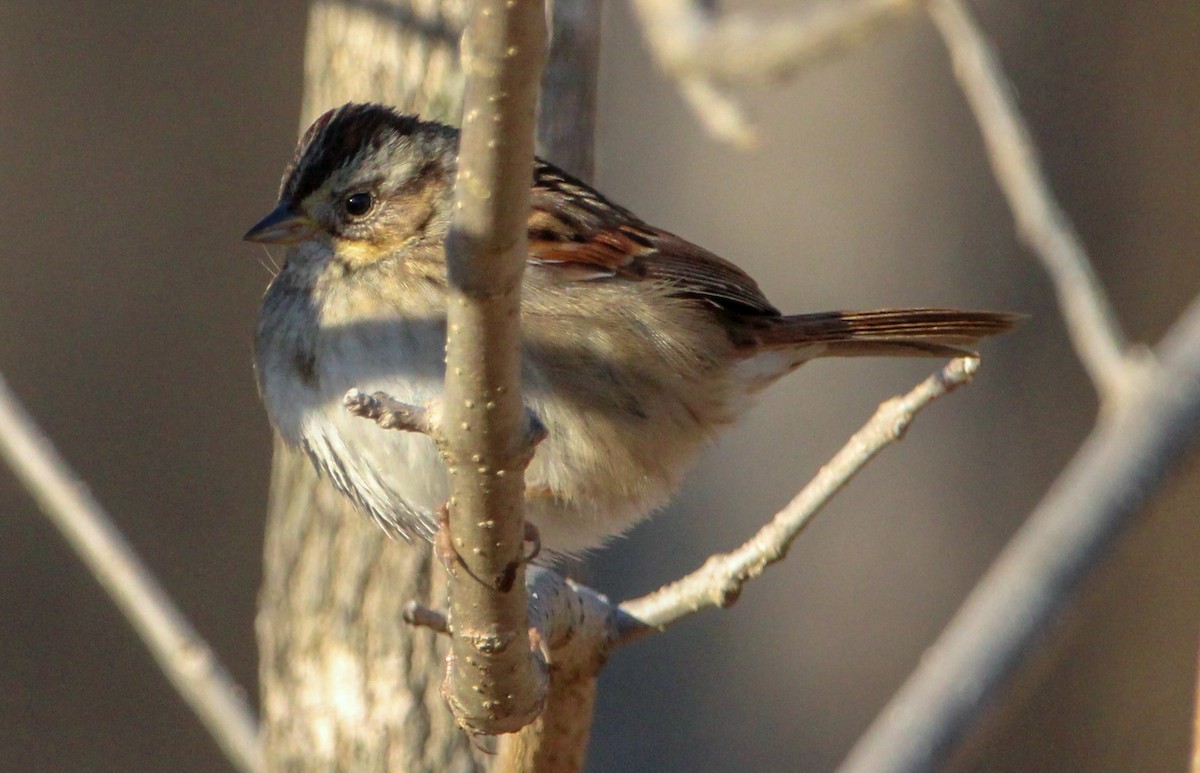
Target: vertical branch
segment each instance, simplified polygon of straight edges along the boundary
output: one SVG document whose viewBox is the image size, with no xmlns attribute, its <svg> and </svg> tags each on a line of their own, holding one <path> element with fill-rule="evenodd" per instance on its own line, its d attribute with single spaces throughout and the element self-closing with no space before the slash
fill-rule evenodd
<svg viewBox="0 0 1200 773">
<path fill-rule="evenodd" d="M 589 181 L 594 177 L 594 137 L 602 2 L 598 0 L 553 0 L 550 4 L 550 44 L 538 103 L 537 152 L 582 180 Z M 582 631 L 573 631 L 568 638 L 582 646 L 585 640 L 595 642 L 595 657 L 575 658 L 555 646 L 554 637 L 543 631 L 550 673 L 546 704 L 540 717 L 517 733 L 503 737 L 497 768 L 505 773 L 569 773 L 583 769 L 593 717 L 597 677 L 610 637 L 607 631 L 590 639 Z M 546 591 L 548 573 L 529 576 L 531 618 L 535 615 Z M 595 611 L 591 617 L 571 613 L 571 621 L 611 617 L 607 610 Z M 560 601 L 572 595 L 565 591 L 556 594 Z M 554 587 L 559 592 L 565 585 Z"/>
<path fill-rule="evenodd" d="M 537 119 L 537 152 L 574 176 L 590 182 L 594 175 L 594 143 L 601 30 L 602 0 L 550 0 L 550 44 L 542 80 Z"/>
<path fill-rule="evenodd" d="M 1192 755 L 1190 767 L 1190 773 L 1200 773 L 1200 669 L 1198 669 L 1195 699 L 1193 707 L 1193 722 Z"/>
<path fill-rule="evenodd" d="M 460 722 L 470 730 L 487 733 L 513 732 L 534 719 L 542 708 L 547 678 L 530 653 L 524 576 L 523 473 L 536 439 L 520 395 L 520 288 L 526 258 L 535 104 L 545 42 L 545 12 L 542 0 L 477 0 L 463 43 L 462 59 L 466 82 L 454 215 L 446 244 L 448 268 L 447 370 L 442 422 L 447 467 L 450 473 L 449 535 L 456 558 L 450 562 L 452 653 L 443 690 Z"/>
</svg>

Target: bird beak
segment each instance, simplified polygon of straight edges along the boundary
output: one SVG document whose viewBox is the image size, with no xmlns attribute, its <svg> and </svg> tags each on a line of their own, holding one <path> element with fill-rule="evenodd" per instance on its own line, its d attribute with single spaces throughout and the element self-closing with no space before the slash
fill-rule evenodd
<svg viewBox="0 0 1200 773">
<path fill-rule="evenodd" d="M 319 229 L 317 224 L 289 203 L 282 202 L 273 211 L 257 223 L 242 238 L 247 241 L 269 244 L 291 244 L 303 241 L 312 236 Z"/>
</svg>

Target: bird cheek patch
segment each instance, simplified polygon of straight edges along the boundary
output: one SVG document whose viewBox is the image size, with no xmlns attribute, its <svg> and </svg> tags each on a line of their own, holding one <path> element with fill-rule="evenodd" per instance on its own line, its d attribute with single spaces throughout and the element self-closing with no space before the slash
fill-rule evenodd
<svg viewBox="0 0 1200 773">
<path fill-rule="evenodd" d="M 362 267 L 373 263 L 388 255 L 389 249 L 387 245 L 382 245 L 366 240 L 339 239 L 336 249 L 336 255 L 341 262 L 351 268 Z"/>
</svg>

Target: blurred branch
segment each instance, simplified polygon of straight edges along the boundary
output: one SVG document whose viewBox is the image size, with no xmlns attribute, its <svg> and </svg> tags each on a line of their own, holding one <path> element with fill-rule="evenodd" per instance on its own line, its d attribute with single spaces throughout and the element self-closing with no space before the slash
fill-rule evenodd
<svg viewBox="0 0 1200 773">
<path fill-rule="evenodd" d="M 596 122 L 597 83 L 600 49 L 602 0 L 549 0 L 550 39 L 546 65 L 543 71 L 537 115 L 537 153 L 582 181 L 591 181 L 594 175 L 594 137 Z"/>
<path fill-rule="evenodd" d="M 995 54 L 960 0 L 931 0 L 928 11 L 947 44 L 959 83 L 978 121 L 995 175 L 1012 209 L 1019 233 L 1037 254 L 1052 277 L 1066 324 L 1077 351 L 1107 408 L 1097 427 L 910 677 L 851 752 L 841 770 L 854 773 L 934 770 L 944 762 L 1076 593 L 1081 581 L 1106 557 L 1108 547 L 1163 479 L 1185 456 L 1200 430 L 1200 298 L 1159 345 L 1159 362 L 1127 344 L 1077 234 L 1052 195 Z"/>
<path fill-rule="evenodd" d="M 742 14 L 716 17 L 693 0 L 631 0 L 652 51 L 665 70 L 678 80 L 682 94 L 713 135 L 743 145 L 754 142 L 753 128 L 727 87 L 778 81 L 849 48 L 915 8 L 926 6 L 949 49 L 960 85 L 978 120 L 996 178 L 1012 209 L 1019 234 L 1042 261 L 1053 279 L 1072 342 L 1104 401 L 1116 401 L 1147 377 L 1145 353 L 1128 345 L 1079 238 L 1049 189 L 1035 150 L 994 52 L 960 0 L 859 0 L 821 3 L 805 11 L 773 20 Z"/>
<path fill-rule="evenodd" d="M 1193 706 L 1193 719 L 1192 755 L 1190 767 L 1190 773 L 1200 773 L 1200 669 L 1197 670 L 1197 680 L 1195 698 Z"/>
<path fill-rule="evenodd" d="M 159 666 L 237 769 L 246 773 L 265 771 L 256 719 L 240 690 L 209 648 L 140 560 L 84 484 L 78 479 L 0 377 L 0 452 L 19 478 L 115 603 L 147 646 Z"/>
<path fill-rule="evenodd" d="M 717 17 L 694 0 L 631 0 L 650 47 L 661 66 L 679 82 L 681 92 L 707 130 L 716 137 L 744 146 L 754 142 L 754 129 L 728 88 L 732 86 L 772 83 L 793 76 L 817 62 L 861 44 L 872 33 L 924 4 L 924 0 L 829 0 L 797 13 L 773 19 L 757 18 L 746 13 Z"/>
<path fill-rule="evenodd" d="M 450 615 L 451 649 L 442 690 L 460 724 L 473 733 L 512 733 L 535 719 L 542 709 L 547 686 L 544 665 L 531 655 L 527 622 L 523 517 L 524 471 L 537 441 L 521 397 L 520 285 L 526 260 L 536 99 L 545 46 L 545 9 L 543 0 L 476 0 L 462 45 L 462 64 L 466 80 L 453 217 L 446 242 L 448 289 L 446 376 L 442 421 L 443 453 L 450 476 L 449 531 Z"/>
<path fill-rule="evenodd" d="M 1200 435 L 1200 301 L 1198 297 L 1157 348 L 1159 370 L 1102 420 L 930 650 L 923 657 L 919 666 L 862 738 L 841 768 L 844 773 L 912 772 L 936 770 L 996 696 L 999 690 L 1072 598 L 1086 575 L 1106 557 L 1108 546 L 1157 489 L 1165 476 L 1182 463 Z"/>
<path fill-rule="evenodd" d="M 1077 233 L 1053 196 L 996 54 L 960 0 L 933 0 L 928 10 L 950 53 L 957 78 L 980 126 L 993 172 L 1013 212 L 1019 234 L 1040 259 L 1053 280 L 1062 313 L 1073 344 L 1104 402 L 1118 401 L 1144 381 L 1148 365 L 1143 353 L 1131 351 Z"/>
<path fill-rule="evenodd" d="M 623 603 L 620 608 L 623 616 L 620 622 L 622 641 L 628 641 L 654 630 L 661 630 L 695 612 L 711 606 L 727 607 L 736 601 L 746 582 L 762 574 L 767 567 L 785 557 L 791 545 L 820 509 L 884 448 L 900 439 L 915 416 L 932 401 L 969 382 L 978 368 L 979 360 L 975 358 L 956 358 L 906 394 L 891 399 L 882 404 L 873 416 L 818 473 L 796 497 L 750 540 L 733 552 L 710 557 L 700 569 L 646 596 Z"/>
</svg>

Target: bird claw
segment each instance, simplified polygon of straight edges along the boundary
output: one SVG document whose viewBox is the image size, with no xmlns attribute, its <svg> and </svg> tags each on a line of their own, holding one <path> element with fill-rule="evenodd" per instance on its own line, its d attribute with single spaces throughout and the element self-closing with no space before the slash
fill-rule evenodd
<svg viewBox="0 0 1200 773">
<path fill-rule="evenodd" d="M 527 564 L 532 563 L 538 556 L 542 549 L 542 543 L 539 531 L 535 525 L 528 521 L 524 521 L 524 542 L 531 542 L 532 546 L 528 553 L 523 557 L 522 561 Z"/>
<path fill-rule="evenodd" d="M 448 503 L 443 503 L 437 510 L 437 526 L 433 539 L 434 554 L 449 573 L 456 567 L 461 567 L 474 576 L 454 546 L 451 534 Z M 536 526 L 527 520 L 524 524 L 523 542 L 533 544 L 519 561 L 524 564 L 532 563 L 540 554 L 542 549 L 540 533 Z"/>
<path fill-rule="evenodd" d="M 433 539 L 433 545 L 434 553 L 447 572 L 452 572 L 456 566 L 466 566 L 454 546 L 450 530 L 449 510 L 448 503 L 443 503 L 437 510 L 437 526 Z"/>
</svg>

